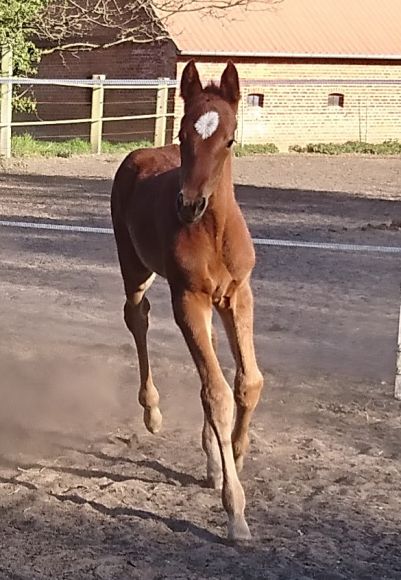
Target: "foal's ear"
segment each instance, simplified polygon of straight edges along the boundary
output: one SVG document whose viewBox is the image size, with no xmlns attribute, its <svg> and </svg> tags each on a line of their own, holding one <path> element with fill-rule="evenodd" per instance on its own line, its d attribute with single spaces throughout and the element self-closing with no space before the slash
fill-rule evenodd
<svg viewBox="0 0 401 580">
<path fill-rule="evenodd" d="M 239 80 L 238 73 L 236 68 L 232 61 L 228 61 L 226 68 L 223 73 L 221 79 L 220 86 L 220 90 L 223 97 L 227 102 L 234 106 L 238 105 L 240 99 L 240 95 Z"/>
<path fill-rule="evenodd" d="M 181 95 L 185 103 L 186 103 L 202 91 L 202 87 L 197 69 L 194 60 L 191 60 L 185 67 L 182 74 L 180 89 Z"/>
</svg>

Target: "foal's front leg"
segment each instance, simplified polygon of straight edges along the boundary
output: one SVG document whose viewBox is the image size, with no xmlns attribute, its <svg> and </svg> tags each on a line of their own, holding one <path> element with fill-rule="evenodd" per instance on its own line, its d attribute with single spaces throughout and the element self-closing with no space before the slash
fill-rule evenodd
<svg viewBox="0 0 401 580">
<path fill-rule="evenodd" d="M 249 445 L 249 438 L 248 433 L 250 421 L 254 410 L 259 400 L 263 384 L 263 378 L 256 361 L 253 336 L 253 297 L 249 282 L 242 285 L 231 298 L 229 306 L 225 308 L 217 308 L 223 322 L 236 363 L 236 373 L 234 387 L 234 395 L 237 407 L 236 419 L 232 437 L 233 450 L 238 473 L 242 470 L 244 457 Z"/>
<path fill-rule="evenodd" d="M 212 426 L 209 422 L 206 413 L 204 413 L 204 421 L 202 433 L 202 446 L 207 458 L 207 486 L 217 490 L 221 490 L 223 482 L 223 475 L 220 451 L 216 436 Z M 217 334 L 215 328 L 211 323 L 211 340 L 214 351 L 217 356 Z"/>
<path fill-rule="evenodd" d="M 216 436 L 221 457 L 223 474 L 222 501 L 228 516 L 228 535 L 232 540 L 250 539 L 250 532 L 244 516 L 245 504 L 244 492 L 238 477 L 235 465 L 231 440 L 231 432 L 234 407 L 234 400 L 232 392 L 224 377 L 216 356 L 211 337 L 211 326 L 212 306 L 210 297 L 204 294 L 172 290 L 172 299 L 175 319 L 183 334 L 198 370 L 202 384 L 201 397 L 207 423 L 211 428 Z"/>
</svg>

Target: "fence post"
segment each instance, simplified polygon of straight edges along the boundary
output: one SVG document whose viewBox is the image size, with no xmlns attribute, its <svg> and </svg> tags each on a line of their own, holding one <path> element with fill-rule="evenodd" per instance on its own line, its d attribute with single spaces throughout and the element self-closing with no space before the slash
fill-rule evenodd
<svg viewBox="0 0 401 580">
<path fill-rule="evenodd" d="M 155 130 L 154 139 L 154 145 L 157 147 L 164 146 L 166 141 L 167 112 L 168 108 L 168 87 L 166 78 L 159 78 L 159 84 L 157 89 L 156 112 Z"/>
<path fill-rule="evenodd" d="M 12 82 L 8 83 L 0 84 L 0 156 L 7 158 L 11 158 L 11 133 L 12 111 Z M 8 47 L 0 47 L 1 55 L 1 77 L 12 77 L 13 70 L 12 59 L 12 50 Z"/>
<path fill-rule="evenodd" d="M 91 120 L 90 140 L 92 153 L 99 154 L 101 153 L 102 143 L 103 118 L 104 98 L 104 86 L 102 81 L 104 81 L 107 75 L 92 75 L 92 79 L 100 81 L 99 84 L 93 84 L 92 95 Z"/>
<path fill-rule="evenodd" d="M 399 320 L 398 335 L 397 343 L 396 364 L 395 389 L 394 393 L 395 399 L 401 400 L 401 302 L 400 304 Z"/>
<path fill-rule="evenodd" d="M 240 147 L 242 148 L 244 145 L 244 130 L 245 110 L 245 103 L 244 94 L 241 100 L 241 106 L 240 125 Z"/>
</svg>

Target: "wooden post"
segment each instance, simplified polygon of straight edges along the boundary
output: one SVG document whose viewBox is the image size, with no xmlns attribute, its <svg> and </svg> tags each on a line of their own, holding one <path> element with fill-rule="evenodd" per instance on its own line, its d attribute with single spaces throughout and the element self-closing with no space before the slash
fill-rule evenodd
<svg viewBox="0 0 401 580">
<path fill-rule="evenodd" d="M 245 102 L 244 95 L 241 100 L 241 114 L 240 125 L 241 129 L 240 136 L 240 147 L 242 148 L 244 145 L 244 129 L 245 109 Z"/>
<path fill-rule="evenodd" d="M 11 158 L 11 133 L 12 111 L 12 83 L 0 84 L 0 156 L 7 158 Z M 12 50 L 7 47 L 0 47 L 1 55 L 1 77 L 12 77 L 13 70 L 12 59 Z"/>
<path fill-rule="evenodd" d="M 396 399 L 401 400 L 401 305 L 400 303 L 399 322 L 398 331 L 397 344 L 396 365 L 395 388 L 394 395 Z"/>
<path fill-rule="evenodd" d="M 157 147 L 164 146 L 166 141 L 167 109 L 168 111 L 168 90 L 167 79 L 159 79 L 159 84 L 157 90 L 156 113 L 155 131 L 154 140 L 154 145 Z"/>
<path fill-rule="evenodd" d="M 93 75 L 92 79 L 100 81 L 99 84 L 93 84 L 92 95 L 91 120 L 90 140 L 92 153 L 99 154 L 101 153 L 102 141 L 103 117 L 104 99 L 104 86 L 102 81 L 104 81 L 106 77 L 105 75 Z"/>
</svg>

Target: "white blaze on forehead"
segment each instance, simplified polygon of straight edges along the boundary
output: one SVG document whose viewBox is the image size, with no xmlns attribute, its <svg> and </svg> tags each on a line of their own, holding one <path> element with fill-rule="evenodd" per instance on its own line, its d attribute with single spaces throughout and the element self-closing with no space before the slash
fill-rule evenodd
<svg viewBox="0 0 401 580">
<path fill-rule="evenodd" d="M 208 111 L 202 115 L 196 122 L 194 126 L 195 130 L 201 137 L 204 140 L 208 138 L 214 134 L 218 127 L 219 123 L 219 114 L 215 111 Z"/>
</svg>

